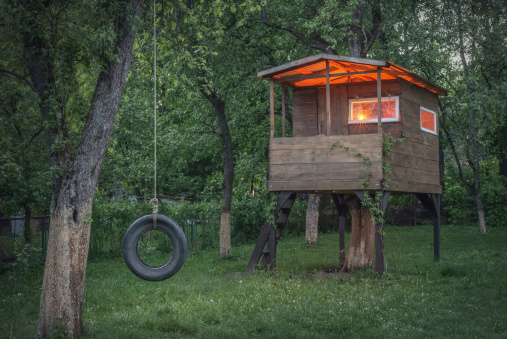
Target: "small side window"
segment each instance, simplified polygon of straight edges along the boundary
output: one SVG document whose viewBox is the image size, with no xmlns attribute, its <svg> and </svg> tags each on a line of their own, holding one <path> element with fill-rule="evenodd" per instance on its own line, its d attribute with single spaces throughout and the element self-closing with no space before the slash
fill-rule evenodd
<svg viewBox="0 0 507 339">
<path fill-rule="evenodd" d="M 420 114 L 421 130 L 430 133 L 437 135 L 436 126 L 436 113 L 432 111 L 425 108 L 421 107 L 420 112 Z"/>
</svg>

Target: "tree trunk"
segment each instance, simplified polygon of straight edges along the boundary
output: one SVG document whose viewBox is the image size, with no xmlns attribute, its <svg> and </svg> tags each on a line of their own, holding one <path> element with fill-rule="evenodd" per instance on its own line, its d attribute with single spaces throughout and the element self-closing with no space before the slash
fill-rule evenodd
<svg viewBox="0 0 507 339">
<path fill-rule="evenodd" d="M 223 196 L 222 205 L 220 229 L 220 258 L 222 259 L 231 254 L 232 249 L 231 240 L 231 220 L 232 198 L 232 193 L 234 174 L 234 169 L 232 149 L 232 140 L 226 118 L 225 111 L 225 103 L 221 99 L 220 102 L 216 107 L 216 111 L 218 124 L 221 131 L 222 143 L 224 154 L 224 174 L 222 192 Z"/>
<path fill-rule="evenodd" d="M 476 205 L 478 215 L 480 232 L 484 234 L 486 234 L 486 224 L 485 219 L 484 210 L 481 198 L 479 193 L 477 192 L 478 193 L 474 194 L 474 198 Z"/>
<path fill-rule="evenodd" d="M 25 211 L 24 220 L 24 237 L 25 241 L 27 244 L 31 242 L 31 229 L 30 225 L 31 223 L 32 213 L 29 205 L 25 203 L 24 208 L 24 213 Z"/>
<path fill-rule="evenodd" d="M 140 0 L 129 0 L 118 12 L 117 22 L 119 33 L 115 45 L 119 61 L 106 61 L 106 67 L 99 75 L 80 143 L 74 158 L 65 164 L 63 173 L 53 194 L 51 206 L 51 230 L 49 238 L 39 314 L 38 331 L 39 336 L 48 337 L 56 326 L 64 326 L 71 336 L 80 336 L 82 327 L 82 310 L 87 259 L 90 235 L 93 197 L 104 157 L 106 153 L 116 114 L 132 58 L 132 48 L 134 40 L 133 24 L 140 11 Z"/>
<path fill-rule="evenodd" d="M 232 249 L 231 240 L 231 220 L 232 198 L 232 192 L 234 176 L 233 149 L 232 141 L 225 113 L 225 102 L 205 85 L 201 85 L 200 90 L 201 92 L 213 106 L 217 117 L 217 122 L 220 129 L 222 142 L 224 167 L 224 176 L 222 186 L 222 203 L 220 227 L 220 258 L 224 259 L 231 254 Z"/>
<path fill-rule="evenodd" d="M 354 195 L 347 200 L 346 203 L 352 218 L 352 225 L 350 242 L 346 258 L 342 270 L 347 272 L 366 267 L 370 267 L 372 265 L 375 240 L 375 224 L 369 211 L 369 210 L 361 208 L 361 203 L 358 197 Z"/>
<path fill-rule="evenodd" d="M 308 202 L 306 216 L 306 241 L 308 245 L 312 245 L 317 244 L 318 238 L 318 226 L 319 212 L 319 208 L 321 197 L 321 195 L 317 194 L 308 194 Z"/>
</svg>

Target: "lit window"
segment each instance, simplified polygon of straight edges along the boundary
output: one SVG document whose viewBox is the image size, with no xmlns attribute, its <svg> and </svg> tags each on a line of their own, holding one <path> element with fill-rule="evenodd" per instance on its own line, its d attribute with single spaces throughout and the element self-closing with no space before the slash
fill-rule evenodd
<svg viewBox="0 0 507 339">
<path fill-rule="evenodd" d="M 378 98 L 368 98 L 364 99 L 349 99 L 349 124 L 374 123 L 378 121 L 377 115 L 378 105 Z M 390 122 L 399 121 L 399 97 L 381 97 L 381 108 L 382 112 L 381 117 L 381 122 Z"/>
<path fill-rule="evenodd" d="M 436 128 L 436 113 L 432 111 L 425 108 L 421 107 L 420 112 L 421 130 L 437 135 Z"/>
</svg>

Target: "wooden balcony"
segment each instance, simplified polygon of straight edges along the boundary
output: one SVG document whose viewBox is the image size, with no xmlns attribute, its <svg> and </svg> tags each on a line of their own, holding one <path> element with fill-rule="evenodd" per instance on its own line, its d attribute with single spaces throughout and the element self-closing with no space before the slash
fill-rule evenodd
<svg viewBox="0 0 507 339">
<path fill-rule="evenodd" d="M 441 194 L 441 187 L 439 181 L 438 154 L 438 144 L 434 144 L 434 140 L 414 140 L 410 137 L 402 142 L 392 145 L 392 151 L 385 159 L 391 169 L 389 173 L 383 173 L 382 165 L 383 161 L 382 154 L 383 144 L 381 135 L 376 134 L 318 136 L 283 138 L 270 138 L 270 167 L 268 187 L 270 191 L 291 191 L 303 193 L 349 193 L 353 191 L 366 189 L 371 190 L 382 189 L 382 181 L 384 177 L 389 178 L 387 190 L 400 193 L 432 193 Z"/>
<path fill-rule="evenodd" d="M 367 134 L 363 135 L 320 136 L 283 138 L 270 138 L 270 178 L 268 186 L 270 191 L 289 191 L 315 193 L 350 192 L 364 188 L 364 183 L 368 184 L 368 190 L 381 189 L 382 171 L 382 140 L 380 135 Z"/>
</svg>

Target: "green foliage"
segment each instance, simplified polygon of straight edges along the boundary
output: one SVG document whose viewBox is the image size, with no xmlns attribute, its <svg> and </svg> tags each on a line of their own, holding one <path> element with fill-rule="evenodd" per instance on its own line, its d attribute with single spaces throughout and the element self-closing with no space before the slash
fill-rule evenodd
<svg viewBox="0 0 507 339">
<path fill-rule="evenodd" d="M 123 238 L 128 228 L 134 221 L 143 216 L 151 213 L 151 207 L 149 203 L 140 203 L 130 200 L 120 201 L 111 201 L 106 197 L 102 197 L 102 194 L 96 194 L 93 209 L 92 217 L 93 221 L 91 234 L 89 255 L 91 259 L 96 259 L 106 256 L 117 256 L 121 255 L 121 249 Z"/>
</svg>

